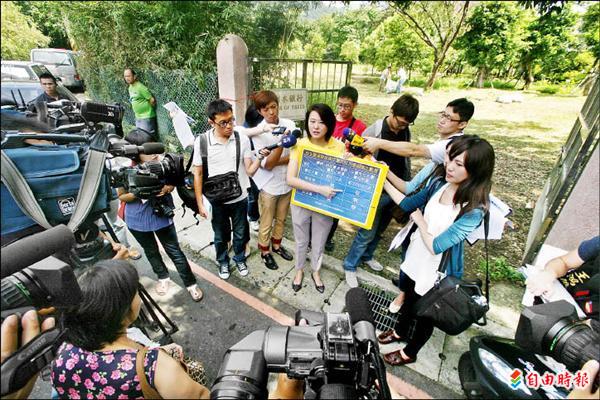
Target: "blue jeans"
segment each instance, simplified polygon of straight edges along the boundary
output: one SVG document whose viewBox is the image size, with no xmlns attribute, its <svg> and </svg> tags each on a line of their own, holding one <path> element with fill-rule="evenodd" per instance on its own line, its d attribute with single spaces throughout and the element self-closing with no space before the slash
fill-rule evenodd
<svg viewBox="0 0 600 400">
<path fill-rule="evenodd" d="M 233 247 L 235 255 L 232 259 L 236 262 L 241 262 L 245 261 L 245 247 L 249 239 L 249 225 L 246 217 L 247 213 L 247 198 L 238 202 L 230 204 L 212 204 L 212 218 L 211 222 L 214 233 L 214 241 L 217 263 L 222 264 L 229 263 L 228 246 L 230 240 L 233 231 Z"/>
<path fill-rule="evenodd" d="M 135 122 L 136 128 L 140 128 L 149 133 L 153 140 L 159 141 L 157 116 L 145 119 L 136 119 Z"/>
<path fill-rule="evenodd" d="M 254 181 L 250 177 L 250 183 L 251 185 L 248 192 L 248 209 L 247 214 L 250 221 L 258 221 L 260 217 L 259 210 L 258 201 L 259 191 Z"/>
<path fill-rule="evenodd" d="M 359 229 L 354 239 L 347 255 L 343 262 L 343 269 L 349 271 L 356 271 L 357 267 L 360 262 L 368 261 L 372 259 L 375 250 L 382 237 L 383 233 L 391 221 L 392 216 L 391 211 L 394 204 L 392 200 L 387 193 L 383 192 L 380 199 L 371 229 L 367 230 L 362 228 Z"/>
<path fill-rule="evenodd" d="M 196 278 L 192 271 L 185 255 L 180 248 L 174 223 L 171 225 L 153 232 L 143 232 L 130 229 L 131 233 L 143 249 L 153 270 L 159 279 L 164 279 L 169 278 L 169 272 L 160 254 L 156 238 L 160 241 L 165 251 L 174 264 L 183 282 L 186 287 L 196 284 Z"/>
</svg>

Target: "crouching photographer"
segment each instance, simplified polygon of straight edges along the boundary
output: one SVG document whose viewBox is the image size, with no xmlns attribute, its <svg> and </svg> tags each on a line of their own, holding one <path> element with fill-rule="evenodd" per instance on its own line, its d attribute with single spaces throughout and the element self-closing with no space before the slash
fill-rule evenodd
<svg viewBox="0 0 600 400">
<path fill-rule="evenodd" d="M 127 329 L 139 316 L 142 301 L 139 292 L 139 277 L 137 271 L 129 262 L 122 260 L 104 260 L 87 269 L 78 279 L 82 295 L 81 303 L 64 313 L 58 324 L 66 330 L 65 341 L 59 349 L 51 367 L 51 378 L 53 386 L 61 398 L 142 398 L 208 398 L 209 390 L 191 378 L 179 361 L 169 355 L 159 347 L 145 347 L 128 336 Z"/>
<path fill-rule="evenodd" d="M 138 169 L 128 169 L 133 173 L 128 180 L 127 184 L 118 188 L 119 199 L 125 203 L 124 214 L 124 219 L 129 230 L 142 247 L 158 279 L 156 287 L 156 293 L 161 296 L 167 294 L 171 282 L 168 270 L 161 256 L 156 238 L 158 239 L 177 269 L 183 282 L 194 301 L 201 301 L 203 294 L 197 285 L 196 278 L 191 270 L 188 260 L 180 247 L 175 226 L 173 222 L 174 210 L 174 205 L 171 193 L 182 176 L 183 167 L 178 155 L 169 155 L 170 159 L 164 159 L 158 154 L 137 154 L 132 161 L 141 163 L 143 173 Z M 142 146 L 152 140 L 147 133 L 135 129 L 124 138 L 133 145 Z M 170 167 L 168 171 L 164 172 L 166 164 Z M 152 175 L 157 175 L 160 179 L 155 179 Z M 143 174 L 148 171 L 148 175 Z"/>
</svg>

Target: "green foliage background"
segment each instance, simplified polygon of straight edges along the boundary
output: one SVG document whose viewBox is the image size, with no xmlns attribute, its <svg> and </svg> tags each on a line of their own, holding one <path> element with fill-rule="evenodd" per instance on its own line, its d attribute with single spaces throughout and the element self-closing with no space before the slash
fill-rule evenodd
<svg viewBox="0 0 600 400">
<path fill-rule="evenodd" d="M 43 47 L 49 43 L 50 39 L 37 29 L 35 23 L 28 17 L 20 12 L 19 8 L 11 1 L 1 1 L 1 56 L 3 60 L 29 60 L 29 53 L 32 48 Z"/>
</svg>

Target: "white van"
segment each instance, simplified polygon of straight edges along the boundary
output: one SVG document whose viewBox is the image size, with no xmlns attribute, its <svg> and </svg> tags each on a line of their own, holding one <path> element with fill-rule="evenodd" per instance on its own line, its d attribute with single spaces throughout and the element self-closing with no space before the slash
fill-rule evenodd
<svg viewBox="0 0 600 400">
<path fill-rule="evenodd" d="M 50 48 L 44 49 L 31 49 L 30 56 L 31 61 L 43 64 L 48 68 L 53 75 L 60 78 L 64 86 L 65 86 L 72 90 L 78 90 L 83 92 L 85 89 L 84 82 L 77 70 L 77 66 L 74 52 L 70 50 Z"/>
</svg>

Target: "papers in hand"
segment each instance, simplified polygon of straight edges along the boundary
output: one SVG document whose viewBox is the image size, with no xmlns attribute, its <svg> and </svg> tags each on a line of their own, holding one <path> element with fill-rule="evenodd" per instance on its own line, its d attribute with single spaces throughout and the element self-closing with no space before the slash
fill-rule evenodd
<svg viewBox="0 0 600 400">
<path fill-rule="evenodd" d="M 501 239 L 505 226 L 513 227 L 512 222 L 507 217 L 512 213 L 512 209 L 505 203 L 494 195 L 490 194 L 490 211 L 488 240 L 497 240 Z M 485 237 L 484 225 L 483 221 L 466 239 L 472 246 L 477 240 L 486 238 Z"/>
<path fill-rule="evenodd" d="M 401 246 L 402 242 L 403 243 L 414 224 L 414 221 L 411 219 L 397 234 L 392 241 L 388 250 L 388 252 L 389 252 L 396 249 Z"/>
<path fill-rule="evenodd" d="M 177 137 L 184 148 L 193 145 L 194 141 L 194 135 L 193 135 L 189 124 L 192 119 L 187 116 L 179 107 L 175 102 L 168 102 L 162 106 L 172 115 L 173 124 Z"/>
</svg>

